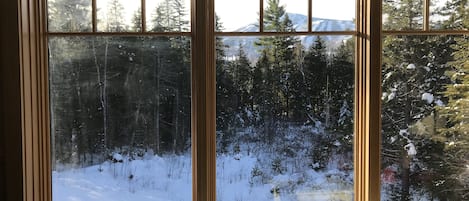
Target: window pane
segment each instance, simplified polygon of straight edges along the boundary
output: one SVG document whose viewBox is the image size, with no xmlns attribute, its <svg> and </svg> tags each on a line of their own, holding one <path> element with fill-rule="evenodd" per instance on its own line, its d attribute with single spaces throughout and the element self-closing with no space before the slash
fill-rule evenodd
<svg viewBox="0 0 469 201">
<path fill-rule="evenodd" d="M 312 0 L 313 31 L 346 31 L 355 30 L 355 16 L 356 0 Z"/>
<path fill-rule="evenodd" d="M 235 1 L 231 0 L 215 0 L 215 11 L 217 18 L 217 27 L 216 31 L 239 32 L 259 32 L 259 0 L 239 0 Z"/>
<path fill-rule="evenodd" d="M 353 200 L 353 135 L 354 51 L 353 38 L 349 36 L 340 36 L 344 40 L 332 41 L 333 37 L 311 36 L 307 39 L 297 36 L 284 36 L 280 37 L 225 37 L 217 39 L 217 197 L 224 201 L 249 200 L 265 201 L 278 200 L 328 200 Z"/>
<path fill-rule="evenodd" d="M 468 67 L 469 49 L 468 36 L 389 36 L 384 39 L 382 81 L 382 173 L 381 177 L 382 187 L 382 200 L 469 200 L 469 183 L 469 126 L 469 87 Z"/>
<path fill-rule="evenodd" d="M 117 200 L 191 200 L 190 107 L 190 38 L 184 37 L 49 37 L 49 64 L 52 148 L 52 187 L 54 200 L 112 201 Z"/>
<path fill-rule="evenodd" d="M 132 32 L 141 31 L 141 0 L 97 0 L 97 15 L 98 25 L 97 30 L 107 32 Z"/>
<path fill-rule="evenodd" d="M 92 8 L 91 5 L 91 0 L 48 0 L 48 30 L 51 32 L 88 32 L 92 30 L 92 16 L 91 12 Z"/>
<path fill-rule="evenodd" d="M 453 0 L 432 0 L 430 9 L 430 24 L 432 29 L 448 29 L 465 30 L 469 30 L 469 1 Z"/>
<path fill-rule="evenodd" d="M 191 17 L 190 8 L 191 6 L 190 1 L 192 0 L 146 0 L 146 26 L 148 31 L 155 32 L 190 32 L 190 15 Z"/>
<path fill-rule="evenodd" d="M 382 18 L 383 22 L 383 30 L 418 30 L 423 28 L 423 11 L 424 9 L 423 4 L 423 0 L 383 0 L 383 8 L 382 12 L 383 12 Z"/>
<path fill-rule="evenodd" d="M 292 28 L 297 31 L 308 31 L 308 4 L 307 0 L 288 1 L 286 0 L 264 0 L 264 30 L 274 32 L 285 32 L 292 31 L 291 27 Z"/>
</svg>

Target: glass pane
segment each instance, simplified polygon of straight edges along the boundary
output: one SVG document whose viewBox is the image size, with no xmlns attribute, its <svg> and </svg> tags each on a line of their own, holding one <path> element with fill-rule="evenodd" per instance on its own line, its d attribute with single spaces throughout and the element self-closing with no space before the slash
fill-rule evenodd
<svg viewBox="0 0 469 201">
<path fill-rule="evenodd" d="M 52 152 L 52 188 L 54 200 L 108 201 L 121 200 L 162 200 L 191 201 L 190 102 L 190 38 L 183 37 L 49 37 L 49 63 Z"/>
<path fill-rule="evenodd" d="M 92 9 L 91 0 L 48 0 L 48 30 L 51 32 L 88 32 L 92 30 L 92 16 L 91 11 Z"/>
<path fill-rule="evenodd" d="M 294 1 L 282 0 L 264 0 L 264 31 L 280 32 L 301 31 L 308 31 L 308 4 L 307 0 L 298 0 Z"/>
<path fill-rule="evenodd" d="M 424 9 L 423 4 L 423 0 L 383 0 L 383 8 L 382 12 L 383 28 L 385 30 L 416 30 L 423 29 L 423 11 Z"/>
<path fill-rule="evenodd" d="M 224 201 L 249 200 L 263 201 L 282 200 L 312 201 L 353 200 L 353 137 L 354 51 L 353 38 L 349 36 L 342 36 L 342 40 L 332 42 L 332 37 L 310 36 L 312 40 L 304 40 L 297 36 L 284 36 L 280 37 L 220 37 L 217 42 L 217 197 Z"/>
<path fill-rule="evenodd" d="M 136 32 L 141 30 L 141 5 L 139 0 L 97 0 L 97 20 L 98 26 L 96 30 L 106 32 Z"/>
<path fill-rule="evenodd" d="M 146 26 L 148 31 L 155 32 L 190 32 L 190 18 L 191 14 L 190 12 L 191 0 L 146 0 Z"/>
<path fill-rule="evenodd" d="M 355 30 L 355 12 L 356 4 L 355 0 L 312 0 L 313 31 L 346 31 Z"/>
<path fill-rule="evenodd" d="M 469 30 L 469 1 L 457 0 L 432 0 L 430 10 L 430 24 L 432 29 L 444 29 Z"/>
<path fill-rule="evenodd" d="M 454 36 L 389 36 L 384 39 L 382 81 L 382 172 L 381 176 L 382 190 L 382 200 L 469 200 L 469 148 L 469 126 L 469 91 L 468 62 L 469 48 L 468 37 Z"/>
<path fill-rule="evenodd" d="M 235 0 L 237 1 L 229 0 L 215 0 L 215 12 L 217 16 L 217 22 L 218 26 L 216 31 L 239 32 L 259 32 L 259 1 L 253 0 Z"/>
</svg>

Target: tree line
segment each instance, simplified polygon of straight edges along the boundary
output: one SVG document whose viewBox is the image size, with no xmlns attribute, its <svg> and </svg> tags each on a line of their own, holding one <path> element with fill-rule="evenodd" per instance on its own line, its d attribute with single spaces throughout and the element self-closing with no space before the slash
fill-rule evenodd
<svg viewBox="0 0 469 201">
<path fill-rule="evenodd" d="M 151 151 L 157 154 L 185 153 L 190 150 L 190 37 L 110 37 L 58 36 L 49 38 L 50 87 L 53 155 L 57 163 L 86 165 L 100 162 L 106 159 L 107 155 L 117 149 L 133 154 Z M 387 185 L 392 200 L 411 200 L 414 192 L 421 190 L 435 200 L 463 200 L 468 198 L 469 183 L 467 173 L 469 141 L 468 128 L 469 62 L 469 44 L 467 36 L 451 36 L 388 36 L 383 39 L 382 95 L 382 165 L 395 169 L 397 182 Z M 217 152 L 226 153 L 239 131 L 252 127 L 259 135 L 259 141 L 269 143 L 283 126 L 323 126 L 325 133 L 311 148 L 315 153 L 311 160 L 320 162 L 320 166 L 325 167 L 330 156 L 326 153 L 334 142 L 341 142 L 338 153 L 351 153 L 353 137 L 354 49 L 353 39 L 344 41 L 335 49 L 329 52 L 326 42 L 319 37 L 311 44 L 303 45 L 296 36 L 265 36 L 256 40 L 259 56 L 254 62 L 248 59 L 243 44 L 239 45 L 235 59 L 228 60 L 224 52 L 226 48 L 221 37 L 216 39 L 217 113 Z M 90 13 L 85 0 L 73 0 L 78 6 L 68 13 L 70 1 L 57 0 L 50 4 L 50 26 L 60 30 L 77 31 L 89 30 L 90 26 L 82 20 Z M 384 29 L 415 29 L 421 27 L 421 2 L 405 0 L 401 1 L 385 1 L 383 9 L 387 18 Z M 153 31 L 180 31 L 187 27 L 183 3 L 179 0 L 165 0 L 154 10 Z M 433 26 L 443 29 L 469 29 L 467 0 L 453 0 L 437 12 L 448 19 Z M 264 29 L 271 31 L 295 32 L 293 24 L 279 0 L 269 0 L 264 11 Z M 107 26 L 108 31 L 120 31 L 124 29 L 141 30 L 140 19 L 137 13 L 130 28 L 123 26 L 121 8 L 112 12 L 116 20 Z M 216 28 L 223 29 L 218 19 Z M 119 8 L 119 0 L 111 2 Z"/>
</svg>

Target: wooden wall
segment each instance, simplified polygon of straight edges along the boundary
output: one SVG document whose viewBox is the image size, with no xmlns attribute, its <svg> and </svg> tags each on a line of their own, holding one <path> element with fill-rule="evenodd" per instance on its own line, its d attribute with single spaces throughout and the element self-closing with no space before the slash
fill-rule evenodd
<svg viewBox="0 0 469 201">
<path fill-rule="evenodd" d="M 5 201 L 22 201 L 22 179 L 21 128 L 21 110 L 20 73 L 18 19 L 17 13 L 18 5 L 18 0 L 1 0 L 0 3 L 0 56 L 0 112 L 0 200 Z"/>
</svg>

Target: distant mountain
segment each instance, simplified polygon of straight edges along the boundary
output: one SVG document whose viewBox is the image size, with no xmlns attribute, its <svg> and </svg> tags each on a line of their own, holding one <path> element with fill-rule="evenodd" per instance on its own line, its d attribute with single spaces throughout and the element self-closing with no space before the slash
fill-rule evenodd
<svg viewBox="0 0 469 201">
<path fill-rule="evenodd" d="M 228 58 L 234 57 L 240 44 L 243 46 L 249 59 L 253 62 L 257 61 L 258 53 L 258 48 L 253 44 L 260 38 L 256 36 L 249 36 L 247 37 L 228 37 L 224 38 L 224 44 L 228 46 L 225 53 Z M 355 23 L 351 20 L 338 20 L 318 18 L 313 18 L 312 25 L 312 31 L 346 31 L 355 29 Z M 294 27 L 296 31 L 307 31 L 308 23 L 307 21 L 308 17 L 302 14 L 288 13 L 289 17 L 292 21 Z M 352 36 L 321 36 L 326 43 L 328 48 L 331 50 L 339 46 L 341 42 L 351 37 Z M 259 30 L 257 23 L 251 23 L 247 25 L 239 28 L 234 31 L 236 32 L 255 32 Z M 304 46 L 308 48 L 314 41 L 317 36 L 298 36 Z"/>
</svg>

